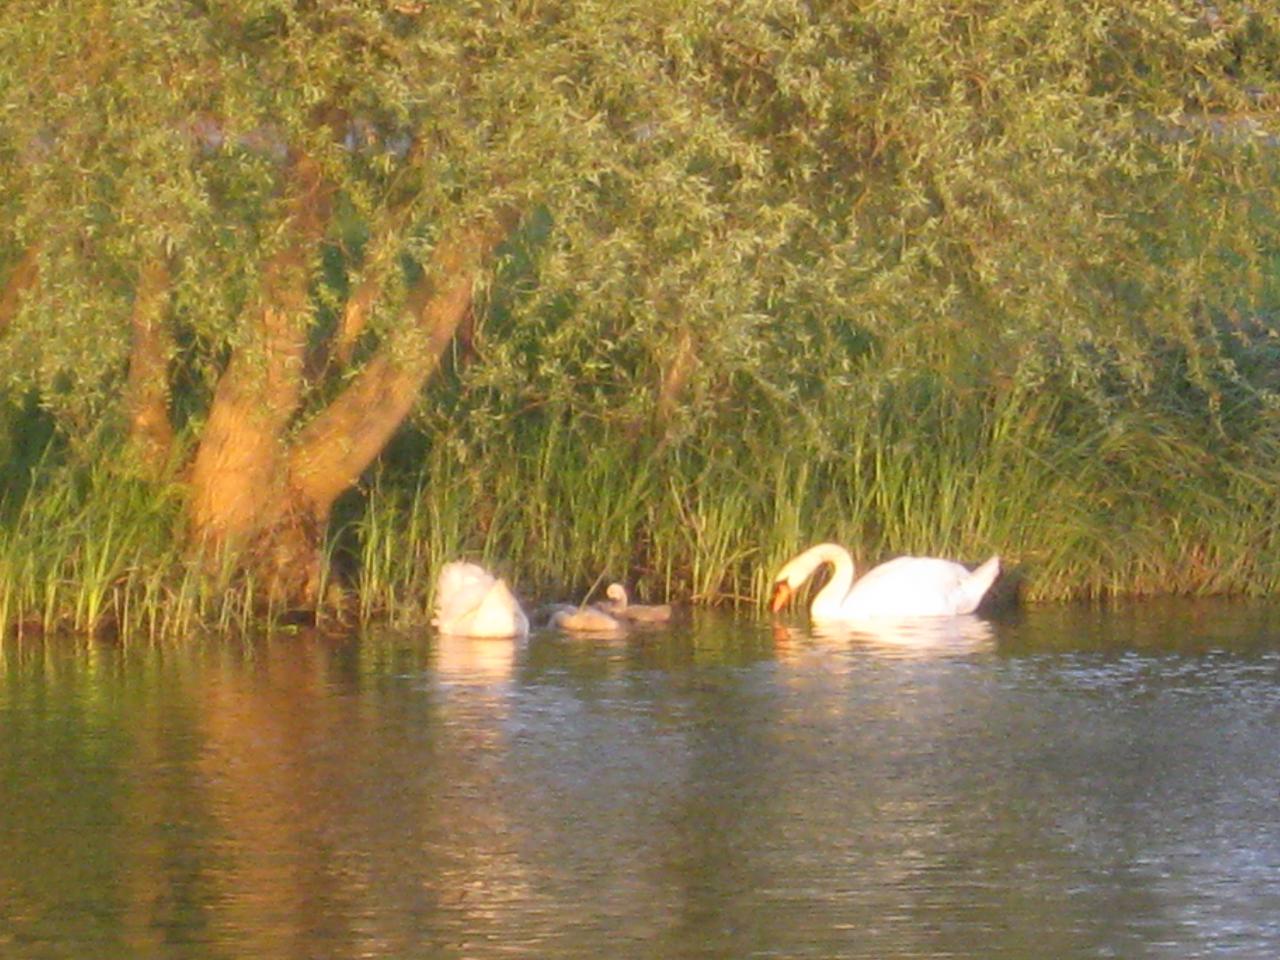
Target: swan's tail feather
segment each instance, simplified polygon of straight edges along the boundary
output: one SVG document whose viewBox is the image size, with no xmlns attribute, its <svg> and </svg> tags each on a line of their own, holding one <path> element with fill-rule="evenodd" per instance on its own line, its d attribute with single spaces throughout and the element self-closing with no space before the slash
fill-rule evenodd
<svg viewBox="0 0 1280 960">
<path fill-rule="evenodd" d="M 990 558 L 974 570 L 969 575 L 957 588 L 955 594 L 955 613 L 960 614 L 968 614 L 974 612 L 1000 573 L 1000 559 L 998 555 Z"/>
</svg>

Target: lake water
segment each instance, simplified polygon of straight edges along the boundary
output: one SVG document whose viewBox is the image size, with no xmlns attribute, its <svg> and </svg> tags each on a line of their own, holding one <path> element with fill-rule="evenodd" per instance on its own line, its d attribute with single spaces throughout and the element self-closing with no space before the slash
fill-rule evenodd
<svg viewBox="0 0 1280 960">
<path fill-rule="evenodd" d="M 706 615 L 619 641 L 570 640 L 540 632 L 525 643 L 441 640 L 428 633 L 331 639 L 305 635 L 160 647 L 67 640 L 7 642 L 0 652 L 0 958 L 32 958 L 928 958 L 1264 958 L 1280 956 L 1280 607 L 1234 603 L 1163 603 L 1113 609 L 1051 608 L 992 623 L 970 621 L 940 635 L 815 636 L 804 625 Z"/>
</svg>

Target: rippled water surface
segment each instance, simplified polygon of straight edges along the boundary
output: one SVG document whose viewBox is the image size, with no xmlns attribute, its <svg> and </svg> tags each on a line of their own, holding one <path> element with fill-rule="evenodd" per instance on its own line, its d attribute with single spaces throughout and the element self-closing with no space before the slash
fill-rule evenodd
<svg viewBox="0 0 1280 960">
<path fill-rule="evenodd" d="M 526 643 L 444 640 L 429 635 L 205 641 L 184 646 L 10 640 L 0 652 L 0 958 L 418 958 L 558 957 L 1161 958 L 1280 956 L 1280 607 L 1200 602 L 1100 610 L 1034 610 L 1000 623 L 966 622 L 939 634 L 815 635 L 800 624 L 708 616 L 620 640 L 586 641 L 538 633 Z"/>
</svg>

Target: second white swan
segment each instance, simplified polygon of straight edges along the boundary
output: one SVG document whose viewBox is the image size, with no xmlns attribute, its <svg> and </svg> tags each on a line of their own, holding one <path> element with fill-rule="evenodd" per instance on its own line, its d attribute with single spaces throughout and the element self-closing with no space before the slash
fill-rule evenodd
<svg viewBox="0 0 1280 960">
<path fill-rule="evenodd" d="M 848 551 L 837 543 L 821 543 L 806 550 L 785 564 L 775 579 L 771 608 L 775 612 L 785 606 L 794 592 L 824 564 L 834 567 L 830 580 L 815 596 L 810 606 L 810 618 L 815 623 L 845 623 L 869 620 L 969 614 L 975 610 L 999 574 L 1001 560 L 995 555 L 972 571 L 960 564 L 949 560 L 927 557 L 900 557 L 874 567 L 854 583 L 854 564 Z"/>
<path fill-rule="evenodd" d="M 443 565 L 438 579 L 434 623 L 441 634 L 482 638 L 523 637 L 528 633 L 529 625 L 527 617 L 504 580 L 495 577 L 482 567 L 473 563 L 456 561 Z"/>
</svg>

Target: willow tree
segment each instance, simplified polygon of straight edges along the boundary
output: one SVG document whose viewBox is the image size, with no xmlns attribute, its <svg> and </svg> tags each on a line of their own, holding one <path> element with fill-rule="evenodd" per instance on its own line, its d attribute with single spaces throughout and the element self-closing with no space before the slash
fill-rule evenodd
<svg viewBox="0 0 1280 960">
<path fill-rule="evenodd" d="M 495 390 L 577 394 L 580 402 L 617 405 L 663 429 L 740 404 L 742 389 L 789 402 L 804 379 L 888 375 L 924 354 L 982 355 L 996 378 L 1065 362 L 1086 377 L 1101 351 L 1141 381 L 1152 335 L 1185 343 L 1192 357 L 1214 362 L 1203 291 L 1230 287 L 1237 304 L 1262 298 L 1274 236 L 1260 234 L 1254 208 L 1275 198 L 1274 160 L 1246 122 L 1276 105 L 1276 15 L 1255 4 L 1195 0 L 857 4 L 813 0 L 425 3 L 412 0 L 10 0 L 0 27 L 0 205 L 0 352 L 9 389 L 35 392 L 70 435 L 121 425 L 129 463 L 153 475 L 176 463 L 195 542 L 231 549 L 293 599 L 308 600 L 316 582 L 318 547 L 334 501 L 376 459 L 452 352 L 470 357 L 467 375 Z M 853 341 L 875 346 L 875 364 L 855 369 Z M 1154 268 L 1153 248 L 1186 247 Z"/>
</svg>

